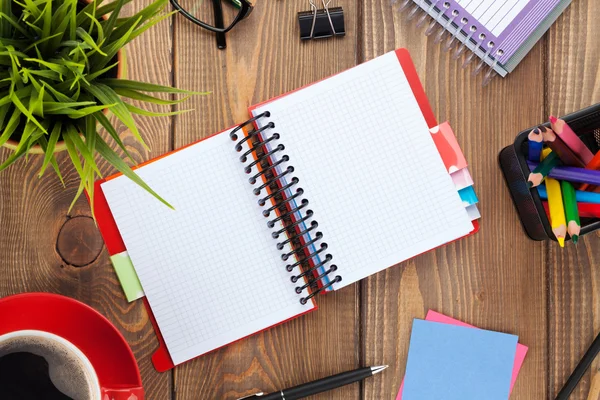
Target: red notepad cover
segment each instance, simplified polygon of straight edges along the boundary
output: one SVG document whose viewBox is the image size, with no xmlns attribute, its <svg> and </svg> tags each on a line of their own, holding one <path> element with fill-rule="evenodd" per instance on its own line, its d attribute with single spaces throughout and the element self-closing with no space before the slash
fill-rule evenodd
<svg viewBox="0 0 600 400">
<path fill-rule="evenodd" d="M 94 211 L 98 227 L 105 242 L 109 255 L 114 255 L 127 250 L 120 234 L 101 187 L 101 183 L 120 175 L 118 174 L 95 183 L 94 200 Z M 409 53 L 406 49 L 397 49 L 396 53 L 404 72 L 429 128 L 437 126 L 438 124 L 424 91 Z M 156 333 L 159 344 L 158 348 L 152 357 L 153 364 L 157 371 L 162 372 L 172 369 L 175 365 L 172 361 L 161 333 L 148 302 L 145 297 L 143 300 L 152 324 Z M 290 93 L 288 93 L 248 108 L 250 112 L 258 106 L 275 100 Z M 140 165 L 144 165 L 179 151 L 178 149 Z M 479 229 L 479 221 L 473 221 L 474 230 L 468 236 L 476 233 Z M 182 148 L 194 145 L 198 141 Z M 287 320 L 279 323 L 274 326 L 287 322 Z M 295 318 L 305 314 L 298 314 Z M 316 307 L 309 311 L 316 310 Z M 294 91 L 303 90 L 301 88 Z"/>
</svg>

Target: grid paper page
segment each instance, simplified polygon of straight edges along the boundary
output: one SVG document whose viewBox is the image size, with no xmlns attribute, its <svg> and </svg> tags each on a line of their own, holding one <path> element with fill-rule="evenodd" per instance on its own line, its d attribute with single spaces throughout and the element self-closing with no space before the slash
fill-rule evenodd
<svg viewBox="0 0 600 400">
<path fill-rule="evenodd" d="M 172 211 L 124 176 L 102 183 L 102 188 L 132 260 L 174 363 L 178 364 L 312 309 L 314 304 L 301 305 L 293 284 L 272 238 L 249 182 L 227 131 L 140 168 L 137 173 L 153 188 L 176 208 Z"/>
<path fill-rule="evenodd" d="M 497 37 L 507 28 L 531 0 L 458 0 L 457 3 L 462 7 L 482 25 Z"/>
<path fill-rule="evenodd" d="M 473 226 L 431 137 L 429 130 L 396 55 L 392 52 L 321 82 L 261 106 L 252 112 L 256 115 L 268 109 L 271 118 L 259 120 L 261 125 L 273 121 L 290 158 L 289 164 L 294 166 L 296 175 L 318 223 L 333 259 L 343 280 L 335 288 L 340 288 L 409 258 L 468 234 Z"/>
</svg>

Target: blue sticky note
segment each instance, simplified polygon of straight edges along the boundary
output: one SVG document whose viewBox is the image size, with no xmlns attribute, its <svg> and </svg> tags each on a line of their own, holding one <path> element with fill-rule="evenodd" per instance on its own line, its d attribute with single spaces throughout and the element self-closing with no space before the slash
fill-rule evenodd
<svg viewBox="0 0 600 400">
<path fill-rule="evenodd" d="M 415 319 L 413 323 L 402 400 L 508 400 L 510 392 L 510 386 L 518 338 L 514 335 Z"/>
<path fill-rule="evenodd" d="M 471 205 L 478 203 L 479 201 L 473 186 L 469 186 L 458 191 L 460 197 L 465 207 Z"/>
</svg>

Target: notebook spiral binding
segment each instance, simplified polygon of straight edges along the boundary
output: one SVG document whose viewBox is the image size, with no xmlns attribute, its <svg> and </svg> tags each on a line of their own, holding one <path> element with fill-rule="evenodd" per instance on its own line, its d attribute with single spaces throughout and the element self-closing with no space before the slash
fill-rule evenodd
<svg viewBox="0 0 600 400">
<path fill-rule="evenodd" d="M 243 150 L 243 143 L 248 142 L 248 149 L 238 159 L 245 164 L 244 170 L 246 174 L 252 174 L 255 167 L 259 170 L 248 179 L 250 184 L 255 185 L 258 180 L 264 178 L 263 184 L 253 189 L 255 195 L 260 196 L 263 190 L 271 189 L 266 196 L 259 198 L 258 203 L 261 207 L 266 207 L 270 199 L 275 204 L 262 210 L 263 217 L 269 218 L 272 212 L 278 212 L 277 217 L 267 221 L 267 226 L 271 229 L 275 229 L 276 223 L 281 221 L 283 228 L 272 232 L 272 237 L 277 240 L 281 235 L 286 234 L 286 239 L 278 242 L 276 246 L 280 252 L 288 244 L 292 245 L 292 252 L 282 253 L 281 257 L 284 262 L 297 255 L 297 261 L 286 265 L 286 270 L 291 273 L 298 265 L 304 270 L 300 274 L 291 276 L 291 282 L 296 283 L 304 279 L 304 284 L 295 288 L 296 293 L 301 294 L 310 287 L 313 291 L 299 300 L 303 305 L 319 293 L 326 290 L 334 284 L 341 281 L 342 277 L 338 274 L 329 281 L 328 276 L 337 270 L 337 266 L 331 263 L 333 256 L 326 252 L 328 245 L 323 240 L 323 233 L 318 231 L 311 237 L 309 233 L 317 229 L 319 224 L 313 218 L 314 212 L 308 208 L 309 203 L 307 199 L 298 199 L 305 191 L 298 186 L 300 180 L 293 175 L 295 168 L 291 166 L 281 169 L 283 163 L 290 161 L 290 157 L 284 153 L 277 161 L 274 156 L 285 151 L 285 146 L 281 143 L 274 145 L 282 136 L 278 133 L 273 133 L 269 138 L 262 134 L 268 130 L 275 128 L 275 124 L 270 121 L 258 129 L 254 128 L 241 140 L 238 135 L 244 127 L 252 125 L 261 118 L 270 118 L 270 112 L 266 111 L 237 126 L 230 134 L 231 141 L 236 141 L 235 151 L 239 153 Z M 248 163 L 252 153 L 259 155 L 252 162 Z M 303 268 L 303 262 L 312 262 L 312 266 Z M 326 264 L 330 264 L 329 268 L 318 274 L 318 269 L 324 269 Z M 286 222 L 292 217 L 292 222 Z M 304 241 L 297 244 L 300 239 Z M 296 199 L 301 200 L 297 204 Z"/>
<path fill-rule="evenodd" d="M 398 12 L 408 10 L 411 5 L 415 6 L 407 12 L 406 19 L 410 21 L 420 14 L 415 25 L 420 28 L 429 16 L 431 20 L 425 31 L 426 36 L 432 35 L 438 25 L 438 31 L 435 36 L 434 43 L 440 43 L 446 35 L 447 41 L 443 46 L 444 51 L 449 51 L 457 40 L 462 43 L 454 50 L 453 58 L 458 59 L 468 48 L 471 52 L 462 64 L 464 70 L 476 57 L 480 56 L 480 61 L 471 75 L 475 76 L 482 72 L 487 64 L 489 68 L 483 78 L 482 86 L 487 86 L 497 74 L 495 70 L 499 59 L 505 52 L 501 49 L 495 49 L 496 45 L 493 40 L 487 40 L 484 33 L 477 35 L 478 26 L 470 23 L 466 17 L 461 18 L 459 9 L 452 9 L 452 2 L 444 0 L 390 0 L 393 6 L 397 5 Z"/>
</svg>

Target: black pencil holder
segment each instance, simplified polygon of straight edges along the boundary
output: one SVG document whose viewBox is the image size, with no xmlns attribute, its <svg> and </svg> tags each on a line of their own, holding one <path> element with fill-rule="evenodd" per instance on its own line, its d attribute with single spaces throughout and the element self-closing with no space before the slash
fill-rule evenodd
<svg viewBox="0 0 600 400">
<path fill-rule="evenodd" d="M 528 134 L 536 127 L 532 127 L 518 134 L 513 144 L 503 149 L 499 155 L 499 163 L 507 185 L 521 222 L 526 233 L 531 239 L 540 241 L 549 239 L 556 240 L 542 202 L 537 189 L 528 189 L 527 180 L 530 171 L 527 164 L 528 150 Z M 594 153 L 599 150 L 600 132 L 600 103 L 590 107 L 562 117 L 590 148 Z M 600 228 L 600 219 L 581 218 L 581 235 L 587 234 Z M 550 123 L 546 123 L 542 126 L 550 127 Z"/>
</svg>

